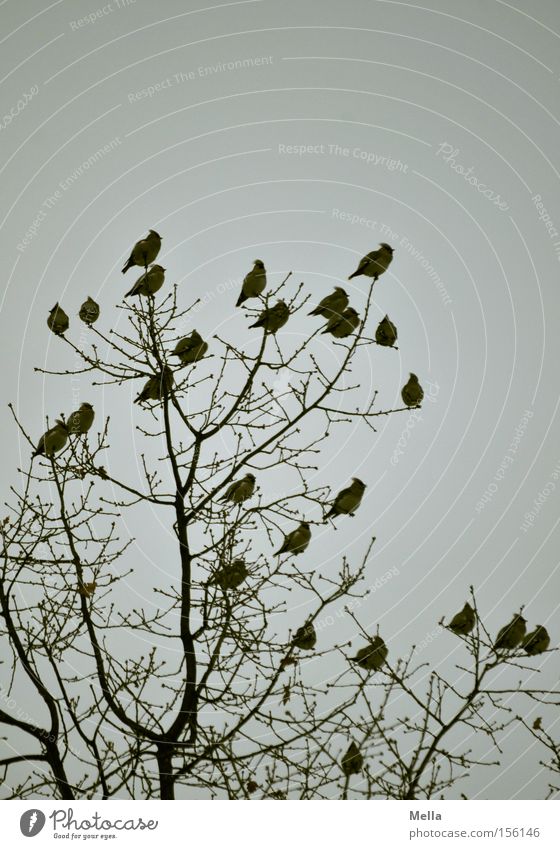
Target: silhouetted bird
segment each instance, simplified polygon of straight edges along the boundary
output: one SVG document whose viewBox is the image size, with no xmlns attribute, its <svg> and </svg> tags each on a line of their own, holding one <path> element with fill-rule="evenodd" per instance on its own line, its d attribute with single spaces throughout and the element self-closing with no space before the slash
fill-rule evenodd
<svg viewBox="0 0 560 849">
<path fill-rule="evenodd" d="M 333 315 L 329 320 L 326 327 L 321 333 L 329 333 L 336 338 L 344 338 L 352 334 L 355 329 L 360 326 L 360 319 L 358 314 L 354 308 L 349 307 L 339 316 Z"/>
<path fill-rule="evenodd" d="M 311 622 L 310 622 L 297 629 L 292 641 L 293 645 L 303 650 L 311 650 L 315 647 L 317 640 L 316 630 Z"/>
<path fill-rule="evenodd" d="M 135 296 L 133 295 L 144 296 L 154 295 L 163 285 L 165 278 L 165 269 L 160 265 L 153 265 L 148 271 L 141 275 L 130 290 L 126 293 L 124 297 Z"/>
<path fill-rule="evenodd" d="M 266 332 L 275 333 L 286 324 L 290 315 L 290 311 L 284 300 L 279 300 L 273 307 L 267 308 L 261 312 L 257 321 L 248 327 L 253 328 L 262 327 Z"/>
<path fill-rule="evenodd" d="M 50 330 L 56 335 L 62 335 L 69 327 L 69 317 L 57 302 L 51 310 L 47 319 L 47 324 Z"/>
<path fill-rule="evenodd" d="M 95 591 L 97 586 L 96 582 L 87 582 L 89 583 L 84 583 L 78 586 L 78 591 L 81 596 L 88 598 L 92 596 Z"/>
<path fill-rule="evenodd" d="M 150 230 L 148 234 L 145 238 L 140 240 L 134 245 L 129 258 L 121 270 L 124 275 L 132 266 L 139 266 L 146 267 L 153 263 L 160 251 L 162 239 L 156 231 Z"/>
<path fill-rule="evenodd" d="M 447 628 L 457 635 L 466 635 L 471 632 L 475 624 L 476 618 L 475 612 L 468 602 L 466 602 L 462 610 L 455 615 L 447 626 Z"/>
<path fill-rule="evenodd" d="M 321 316 L 327 319 L 337 316 L 341 316 L 348 305 L 349 301 L 348 295 L 344 289 L 337 286 L 332 293 L 328 295 L 320 301 L 316 308 L 311 311 L 308 315 L 313 316 Z"/>
<path fill-rule="evenodd" d="M 225 493 L 221 498 L 220 501 L 229 501 L 235 504 L 239 504 L 253 496 L 255 485 L 255 477 L 253 474 L 249 473 L 241 479 L 230 484 Z"/>
<path fill-rule="evenodd" d="M 494 645 L 494 649 L 514 650 L 522 641 L 526 632 L 526 620 L 519 614 L 514 614 L 512 620 L 498 632 Z"/>
<path fill-rule="evenodd" d="M 350 486 L 340 491 L 337 495 L 328 513 L 326 514 L 325 519 L 343 514 L 353 516 L 360 505 L 366 486 L 362 481 L 357 478 L 352 478 L 352 482 Z"/>
<path fill-rule="evenodd" d="M 376 330 L 375 339 L 378 344 L 382 346 L 393 346 L 397 339 L 397 329 L 393 322 L 392 323 L 386 314 L 379 324 Z"/>
<path fill-rule="evenodd" d="M 303 553 L 308 546 L 311 538 L 310 525 L 306 522 L 301 522 L 297 528 L 286 535 L 280 549 L 274 554 L 279 555 L 287 553 L 292 553 L 296 555 Z"/>
<path fill-rule="evenodd" d="M 134 403 L 142 403 L 149 400 L 162 400 L 165 388 L 168 392 L 172 387 L 174 382 L 173 373 L 169 367 L 165 365 L 162 374 L 150 377 L 137 397 Z"/>
<path fill-rule="evenodd" d="M 377 634 L 373 639 L 369 645 L 360 649 L 352 660 L 360 667 L 367 671 L 376 671 L 380 669 L 386 661 L 388 654 L 388 649 L 385 643 L 381 637 Z"/>
<path fill-rule="evenodd" d="M 362 770 L 364 759 L 357 745 L 352 741 L 347 751 L 341 760 L 340 764 L 343 772 L 346 777 L 350 777 L 353 774 L 360 774 Z"/>
<path fill-rule="evenodd" d="M 550 644 L 550 637 L 545 627 L 541 625 L 537 625 L 534 630 L 525 636 L 522 641 L 521 645 L 528 655 L 536 655 L 546 651 Z"/>
<path fill-rule="evenodd" d="M 82 435 L 88 432 L 92 425 L 94 420 L 95 414 L 93 407 L 90 403 L 85 402 L 80 405 L 79 410 L 72 412 L 68 418 L 67 423 L 67 429 L 69 434 L 71 435 L 75 434 Z"/>
<path fill-rule="evenodd" d="M 353 279 L 354 277 L 364 275 L 373 278 L 375 282 L 380 275 L 386 271 L 393 258 L 394 249 L 386 243 L 380 243 L 379 249 L 369 253 L 361 259 L 355 272 L 350 275 L 348 279 Z"/>
<path fill-rule="evenodd" d="M 99 318 L 100 312 L 100 307 L 89 295 L 87 299 L 81 306 L 79 312 L 79 317 L 85 324 L 91 325 Z"/>
<path fill-rule="evenodd" d="M 39 455 L 43 455 L 50 457 L 62 450 L 66 444 L 68 437 L 68 430 L 66 424 L 60 420 L 56 420 L 56 424 L 42 435 L 32 456 L 33 458 Z"/>
<path fill-rule="evenodd" d="M 405 406 L 412 408 L 419 406 L 424 396 L 424 392 L 419 382 L 417 377 L 414 373 L 410 373 L 409 380 L 404 386 L 401 391 L 401 396 Z"/>
<path fill-rule="evenodd" d="M 198 332 L 194 329 L 189 336 L 183 338 L 177 342 L 172 354 L 178 356 L 182 365 L 190 364 L 202 359 L 208 350 L 208 343 L 204 341 Z"/>
<path fill-rule="evenodd" d="M 221 568 L 215 574 L 210 582 L 218 585 L 224 590 L 235 589 L 243 582 L 249 573 L 244 560 L 242 559 L 236 559 L 229 563 L 223 563 Z"/>
<path fill-rule="evenodd" d="M 261 259 L 256 259 L 253 268 L 245 277 L 242 286 L 242 290 L 235 306 L 239 306 L 247 300 L 261 295 L 265 288 L 267 283 L 265 266 Z"/>
</svg>

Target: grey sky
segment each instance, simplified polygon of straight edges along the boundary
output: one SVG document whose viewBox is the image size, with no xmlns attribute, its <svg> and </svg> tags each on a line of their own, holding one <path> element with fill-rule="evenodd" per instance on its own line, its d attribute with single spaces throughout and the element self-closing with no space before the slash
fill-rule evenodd
<svg viewBox="0 0 560 849">
<path fill-rule="evenodd" d="M 370 597 L 362 612 L 363 624 L 379 625 L 394 656 L 432 636 L 442 615 L 460 609 L 472 582 L 491 631 L 499 628 L 524 602 L 529 623 L 545 622 L 556 645 L 560 641 L 558 547 L 558 406 L 560 227 L 558 132 L 560 11 L 557 3 L 432 1 L 430 6 L 386 0 L 297 0 L 224 3 L 130 0 L 54 2 L 4 0 L 0 5 L 1 162 L 2 203 L 0 237 L 4 281 L 0 315 L 5 401 L 13 400 L 29 431 L 39 436 L 45 420 L 85 399 L 120 423 L 111 440 L 116 462 L 125 465 L 139 411 L 130 404 L 132 388 L 121 392 L 36 374 L 33 366 L 66 367 L 68 351 L 44 326 L 48 311 L 58 299 L 71 317 L 71 335 L 79 340 L 77 310 L 88 293 L 102 304 L 101 328 L 113 327 L 114 306 L 133 282 L 119 273 L 132 244 L 152 226 L 165 237 L 160 257 L 185 304 L 201 296 L 196 328 L 206 337 L 216 332 L 241 338 L 246 322 L 233 307 L 239 282 L 257 256 L 264 260 L 273 283 L 291 270 L 319 298 L 348 275 L 362 255 L 385 240 L 396 248 L 393 264 L 376 288 L 375 318 L 388 314 L 399 329 L 399 352 L 377 350 L 360 365 L 364 396 L 378 389 L 380 409 L 396 405 L 410 370 L 418 374 L 427 396 L 420 414 L 379 419 L 378 434 L 344 425 L 334 451 L 322 459 L 316 481 L 340 488 L 354 472 L 369 485 L 357 517 L 317 536 L 312 555 L 327 568 L 338 564 L 342 552 L 358 558 L 373 531 L 378 538 L 369 573 L 371 580 L 397 566 L 398 574 Z M 541 798 L 547 781 L 537 765 L 542 755 L 515 734 L 507 743 L 503 768 L 476 775 L 459 789 L 482 798 Z M 174 545 L 164 525 L 147 539 L 138 520 L 134 575 L 127 588 L 138 598 L 149 598 L 163 547 Z M 5 404 L 0 412 L 4 493 L 15 476 L 19 450 L 28 461 Z M 461 658 L 456 640 L 437 633 L 423 654 L 446 669 Z M 549 655 L 539 680 L 557 684 L 557 656 Z M 358 277 L 347 286 L 357 309 L 364 301 L 364 283 Z M 341 620 L 335 641 L 352 634 L 352 624 Z M 304 319 L 285 333 L 305 333 Z"/>
</svg>

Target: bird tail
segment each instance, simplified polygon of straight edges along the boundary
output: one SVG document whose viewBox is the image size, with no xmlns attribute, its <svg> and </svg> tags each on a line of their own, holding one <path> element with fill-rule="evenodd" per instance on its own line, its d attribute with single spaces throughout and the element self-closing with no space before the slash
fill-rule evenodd
<svg viewBox="0 0 560 849">
<path fill-rule="evenodd" d="M 131 256 L 125 264 L 121 270 L 124 275 L 134 264 L 134 263 Z"/>
<path fill-rule="evenodd" d="M 320 332 L 323 334 L 328 333 L 331 331 L 327 328 L 326 328 Z"/>
<path fill-rule="evenodd" d="M 236 307 L 238 307 L 248 298 L 243 294 L 245 293 L 241 292 L 238 299 L 236 303 Z"/>
<path fill-rule="evenodd" d="M 136 289 L 136 284 L 122 297 L 129 297 L 137 294 Z"/>
<path fill-rule="evenodd" d="M 353 279 L 355 277 L 360 275 L 362 273 L 357 270 L 349 276 L 348 279 L 349 280 Z"/>
<path fill-rule="evenodd" d="M 250 325 L 249 324 L 249 329 L 254 328 L 258 328 L 263 326 L 261 320 L 257 320 L 254 324 Z"/>
<path fill-rule="evenodd" d="M 317 306 L 315 309 L 308 313 L 308 316 L 316 316 L 321 314 L 321 312 L 319 308 Z"/>
</svg>

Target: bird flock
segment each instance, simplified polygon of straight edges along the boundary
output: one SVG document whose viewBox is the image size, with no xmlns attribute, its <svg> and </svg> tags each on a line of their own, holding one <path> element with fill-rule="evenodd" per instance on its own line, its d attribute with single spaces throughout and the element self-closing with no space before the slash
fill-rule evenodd
<svg viewBox="0 0 560 849">
<path fill-rule="evenodd" d="M 144 271 L 124 297 L 153 297 L 164 286 L 166 269 L 155 262 L 161 248 L 162 237 L 151 229 L 146 236 L 135 244 L 122 270 L 123 275 L 136 266 Z M 335 339 L 344 339 L 352 335 L 361 325 L 360 315 L 349 303 L 349 296 L 343 287 L 336 286 L 333 292 L 324 297 L 308 315 L 326 320 L 322 334 L 329 334 Z M 63 449 L 69 437 L 87 434 L 93 423 L 95 413 L 91 404 L 84 403 L 65 420 L 59 419 L 41 437 L 32 456 L 43 455 L 50 458 Z M 525 618 L 516 613 L 511 622 L 500 630 L 493 645 L 496 652 L 511 651 L 521 647 L 528 655 L 535 655 L 547 650 L 551 639 L 542 624 L 527 635 Z M 339 491 L 324 517 L 324 522 L 342 516 L 353 516 L 361 503 L 366 486 L 359 478 L 352 478 L 350 485 Z M 389 267 L 393 259 L 394 249 L 386 243 L 381 243 L 378 249 L 366 254 L 348 280 L 361 276 L 369 277 L 375 282 Z M 261 299 L 267 285 L 266 269 L 263 261 L 257 258 L 243 280 L 236 307 L 255 299 Z M 382 638 L 377 634 L 351 660 L 367 673 L 378 671 L 387 660 L 388 650 Z M 179 340 L 171 354 L 177 357 L 181 366 L 196 363 L 207 354 L 208 344 L 194 328 L 190 334 Z M 166 364 L 160 373 L 149 378 L 134 401 L 141 404 L 150 401 L 159 401 L 174 386 L 173 370 Z M 290 318 L 290 309 L 283 299 L 264 309 L 250 328 L 261 328 L 265 333 L 276 334 Z M 311 528 L 309 522 L 301 521 L 298 526 L 286 534 L 275 555 L 299 555 L 306 551 L 311 540 Z M 249 575 L 244 560 L 237 559 L 221 565 L 211 580 L 225 590 L 235 588 Z M 229 485 L 220 501 L 239 506 L 254 495 L 256 478 L 250 473 Z M 458 636 L 468 636 L 476 624 L 475 611 L 467 602 L 446 627 Z M 425 396 L 416 374 L 410 373 L 407 383 L 402 387 L 401 397 L 406 408 L 417 408 Z M 375 340 L 379 346 L 394 347 L 397 340 L 397 328 L 386 314 L 376 329 Z M 55 335 L 62 336 L 69 329 L 69 317 L 57 302 L 48 315 L 47 325 Z M 292 645 L 303 650 L 313 650 L 317 636 L 312 622 L 306 622 L 293 636 Z M 100 315 L 100 306 L 89 295 L 77 314 L 86 325 L 93 325 Z M 346 775 L 361 771 L 362 756 L 353 743 L 341 762 Z M 96 586 L 84 585 L 82 594 L 90 595 Z"/>
<path fill-rule="evenodd" d="M 527 633 L 526 620 L 520 613 L 514 613 L 510 622 L 500 629 L 493 643 L 493 647 L 496 652 L 504 651 L 506 652 L 521 649 L 532 656 L 545 652 L 550 646 L 550 637 L 545 627 L 537 624 L 532 632 Z M 466 636 L 472 632 L 475 626 L 477 619 L 476 613 L 472 606 L 467 602 L 462 609 L 451 620 L 446 627 L 458 636 Z"/>
</svg>

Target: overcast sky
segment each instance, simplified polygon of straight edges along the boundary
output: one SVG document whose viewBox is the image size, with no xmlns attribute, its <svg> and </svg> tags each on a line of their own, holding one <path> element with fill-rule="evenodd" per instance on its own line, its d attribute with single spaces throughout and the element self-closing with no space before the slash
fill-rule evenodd
<svg viewBox="0 0 560 849">
<path fill-rule="evenodd" d="M 272 283 L 290 271 L 318 298 L 348 276 L 361 256 L 385 240 L 395 247 L 394 263 L 375 289 L 375 319 L 388 313 L 399 331 L 399 352 L 376 350 L 359 375 L 368 398 L 377 388 L 381 408 L 398 405 L 400 388 L 414 370 L 426 389 L 421 413 L 381 419 L 377 434 L 345 427 L 333 450 L 322 459 L 315 483 L 343 486 L 354 472 L 368 484 L 367 498 L 356 518 L 315 540 L 314 560 L 337 564 L 343 551 L 357 559 L 373 532 L 378 539 L 368 578 L 396 567 L 399 573 L 369 599 L 363 625 L 379 626 L 395 657 L 428 638 L 430 658 L 447 671 L 461 657 L 455 640 L 437 633 L 438 619 L 462 606 L 473 583 L 488 627 L 495 631 L 524 603 L 529 624 L 546 623 L 555 644 L 560 640 L 558 377 L 559 354 L 560 202 L 558 162 L 560 9 L 555 1 L 527 2 L 433 0 L 430 4 L 389 0 L 247 0 L 218 4 L 198 0 L 53 2 L 4 0 L 0 5 L 0 120 L 1 250 L 4 282 L 0 307 L 4 405 L 1 409 L 3 490 L 15 479 L 17 462 L 27 462 L 28 446 L 19 441 L 5 403 L 12 400 L 30 433 L 41 434 L 44 420 L 86 399 L 121 425 L 110 441 L 117 456 L 126 457 L 140 411 L 129 403 L 132 388 L 119 393 L 34 373 L 34 366 L 65 367 L 69 352 L 45 327 L 47 312 L 58 300 L 71 316 L 73 338 L 80 339 L 76 311 L 88 293 L 102 304 L 101 329 L 112 327 L 112 311 L 126 289 L 119 269 L 133 242 L 153 226 L 165 237 L 160 258 L 185 305 L 200 295 L 197 327 L 205 337 L 217 332 L 240 340 L 246 324 L 219 285 L 242 279 L 256 256 L 264 259 Z M 543 754 L 514 734 L 507 742 L 503 768 L 477 775 L 459 789 L 479 798 L 542 798 L 547 782 L 537 763 Z M 164 526 L 146 536 L 140 523 L 130 592 L 140 601 L 150 594 L 162 546 L 173 545 Z M 558 683 L 558 660 L 548 655 L 539 681 Z M 364 304 L 364 285 L 358 277 L 348 287 L 354 302 Z"/>
</svg>

